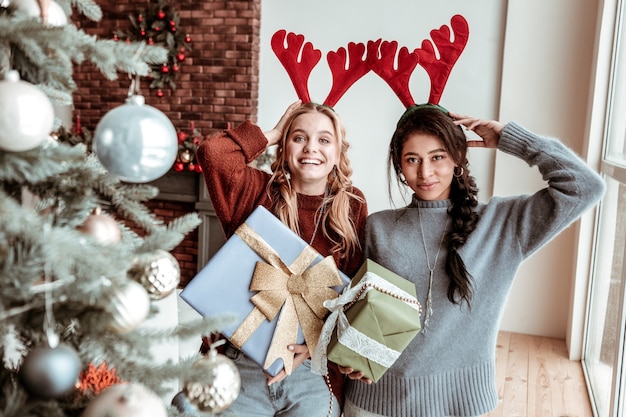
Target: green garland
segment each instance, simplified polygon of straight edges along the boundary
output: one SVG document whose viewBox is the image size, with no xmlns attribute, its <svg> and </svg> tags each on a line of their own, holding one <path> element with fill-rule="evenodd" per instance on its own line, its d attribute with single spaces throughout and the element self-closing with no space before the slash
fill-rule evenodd
<svg viewBox="0 0 626 417">
<path fill-rule="evenodd" d="M 130 14 L 131 29 L 125 36 L 128 41 L 136 42 L 143 41 L 150 45 L 155 44 L 165 47 L 168 51 L 167 62 L 151 66 L 150 82 L 150 89 L 156 89 L 156 96 L 163 97 L 163 87 L 169 87 L 173 92 L 176 88 L 176 80 L 182 64 L 191 48 L 191 37 L 179 28 L 179 18 L 173 7 L 164 0 L 160 0 L 151 4 L 146 8 L 140 10 L 136 15 Z"/>
</svg>

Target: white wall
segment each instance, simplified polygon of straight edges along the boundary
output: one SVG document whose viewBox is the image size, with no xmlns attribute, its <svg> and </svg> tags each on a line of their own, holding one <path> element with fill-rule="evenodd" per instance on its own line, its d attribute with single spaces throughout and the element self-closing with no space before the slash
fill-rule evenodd
<svg viewBox="0 0 626 417">
<path fill-rule="evenodd" d="M 412 49 L 418 47 L 432 29 L 449 24 L 452 15 L 461 14 L 468 20 L 470 31 L 469 42 L 451 74 L 440 104 L 455 112 L 486 118 L 497 118 L 503 121 L 516 120 L 532 130 L 561 138 L 580 153 L 583 146 L 592 48 L 597 0 L 511 0 L 507 2 L 499 0 L 454 1 L 400 0 L 377 2 L 369 0 L 316 1 L 268 0 L 262 3 L 259 107 L 258 121 L 262 128 L 271 128 L 296 95 L 288 76 L 269 46 L 271 35 L 280 29 L 301 34 L 324 54 L 322 60 L 313 71 L 309 84 L 312 100 L 321 102 L 331 88 L 331 76 L 325 60 L 326 53 L 349 43 L 380 39 L 393 40 Z M 390 207 L 387 190 L 386 159 L 389 137 L 404 108 L 389 87 L 373 73 L 369 73 L 352 87 L 335 107 L 345 123 L 351 145 L 350 155 L 354 171 L 354 183 L 365 192 L 371 213 Z M 504 330 L 564 338 L 566 333 L 576 238 L 575 229 L 571 229 L 523 264 L 500 327 Z M 539 176 L 526 166 L 496 151 L 470 150 L 470 166 L 481 190 L 480 197 L 484 202 L 493 194 L 502 195 L 533 191 L 542 185 Z M 429 80 L 418 68 L 411 79 L 411 92 L 418 103 L 428 99 Z"/>
<path fill-rule="evenodd" d="M 509 0 L 505 37 L 500 116 L 502 120 L 517 120 L 532 130 L 559 138 L 580 154 L 586 153 L 587 114 L 598 2 L 587 0 L 552 0 L 547 2 L 538 0 Z M 515 283 L 501 327 L 505 330 L 562 338 L 566 337 L 572 292 L 578 228 L 578 222 L 523 264 Z M 493 194 L 504 195 L 532 192 L 543 185 L 539 175 L 533 175 L 526 165 L 507 155 L 497 153 Z"/>
<path fill-rule="evenodd" d="M 271 37 L 279 29 L 300 34 L 324 55 L 314 70 L 308 83 L 312 101 L 323 102 L 331 88 L 331 74 L 326 61 L 326 53 L 354 42 L 366 43 L 370 40 L 394 40 L 412 50 L 420 46 L 422 41 L 430 38 L 430 31 L 449 24 L 452 15 L 461 14 L 468 20 L 470 31 L 469 42 L 453 69 L 440 104 L 456 112 L 490 118 L 496 117 L 500 84 L 501 53 L 503 40 L 504 4 L 501 0 L 475 0 L 471 2 L 460 1 L 398 0 L 382 2 L 355 0 L 321 0 L 313 2 L 286 0 L 270 0 L 262 2 L 259 107 L 258 121 L 262 128 L 272 128 L 287 106 L 297 98 L 289 77 L 269 46 Z M 346 125 L 348 139 L 352 146 L 349 153 L 354 171 L 353 181 L 365 193 L 371 213 L 390 207 L 387 189 L 386 160 L 388 143 L 396 123 L 404 110 L 400 101 L 382 79 L 370 72 L 353 86 L 334 107 Z M 489 197 L 493 167 L 493 152 L 484 150 L 472 158 L 472 168 L 485 198 Z M 430 83 L 425 71 L 418 66 L 411 79 L 411 92 L 418 103 L 427 102 Z M 403 206 L 402 199 L 395 204 Z"/>
</svg>

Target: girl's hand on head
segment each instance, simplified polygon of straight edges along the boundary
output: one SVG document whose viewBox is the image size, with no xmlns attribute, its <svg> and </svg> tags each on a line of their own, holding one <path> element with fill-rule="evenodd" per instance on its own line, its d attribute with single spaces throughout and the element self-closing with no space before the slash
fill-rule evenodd
<svg viewBox="0 0 626 417">
<path fill-rule="evenodd" d="M 482 138 L 482 140 L 476 140 L 468 139 L 467 143 L 469 147 L 497 148 L 504 125 L 498 121 L 490 120 L 485 120 L 467 116 L 457 114 L 450 112 L 450 116 L 454 118 L 454 124 L 463 126 L 468 130 L 472 131 Z"/>
<path fill-rule="evenodd" d="M 299 100 L 289 105 L 289 106 L 276 125 L 273 129 L 264 133 L 268 141 L 268 146 L 277 145 L 283 136 L 287 121 L 294 110 L 298 108 L 301 104 L 303 103 Z"/>
<path fill-rule="evenodd" d="M 307 345 L 297 345 L 289 345 L 288 349 L 295 354 L 294 355 L 293 366 L 292 371 L 296 369 L 300 365 L 307 359 L 310 358 L 310 353 L 308 349 Z M 266 373 L 267 383 L 268 386 L 283 379 L 288 376 L 283 368 L 279 373 L 272 377 L 272 376 Z"/>
</svg>

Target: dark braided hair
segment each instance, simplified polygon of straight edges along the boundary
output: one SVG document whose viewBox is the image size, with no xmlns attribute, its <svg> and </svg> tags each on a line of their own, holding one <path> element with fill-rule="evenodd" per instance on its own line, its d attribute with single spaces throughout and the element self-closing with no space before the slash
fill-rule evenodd
<svg viewBox="0 0 626 417">
<path fill-rule="evenodd" d="M 478 189 L 474 178 L 469 173 L 467 155 L 467 140 L 461 127 L 454 124 L 453 120 L 446 109 L 437 105 L 426 104 L 409 107 L 399 121 L 390 143 L 389 168 L 393 167 L 397 179 L 401 182 L 401 153 L 405 140 L 411 135 L 417 133 L 433 135 L 439 138 L 443 143 L 445 148 L 457 166 L 451 186 L 450 200 L 452 204 L 448 211 L 451 222 L 451 228 L 445 237 L 448 251 L 445 268 L 450 280 L 447 293 L 448 299 L 455 304 L 461 304 L 465 301 L 470 307 L 472 295 L 472 278 L 467 270 L 464 262 L 458 252 L 476 226 L 479 220 L 479 215 L 474 210 L 478 203 L 477 195 Z"/>
</svg>

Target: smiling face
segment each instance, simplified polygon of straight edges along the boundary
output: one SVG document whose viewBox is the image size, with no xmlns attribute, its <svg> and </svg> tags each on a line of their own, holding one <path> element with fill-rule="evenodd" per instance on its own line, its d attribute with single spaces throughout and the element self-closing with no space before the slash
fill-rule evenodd
<svg viewBox="0 0 626 417">
<path fill-rule="evenodd" d="M 291 183 L 297 193 L 312 195 L 320 195 L 325 192 L 328 176 L 335 165 L 339 164 L 340 145 L 330 118 L 320 113 L 303 113 L 295 118 L 291 124 L 285 142 L 284 154 L 291 177 Z"/>
<path fill-rule="evenodd" d="M 423 133 L 413 133 L 407 137 L 402 146 L 400 166 L 409 187 L 414 191 L 418 199 L 430 201 L 437 200 L 444 200 L 450 197 L 452 181 L 456 164 L 446 149 L 444 143 L 437 136 Z"/>
</svg>

